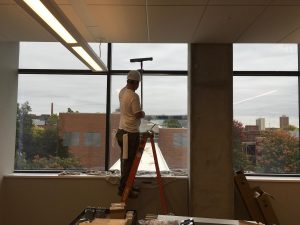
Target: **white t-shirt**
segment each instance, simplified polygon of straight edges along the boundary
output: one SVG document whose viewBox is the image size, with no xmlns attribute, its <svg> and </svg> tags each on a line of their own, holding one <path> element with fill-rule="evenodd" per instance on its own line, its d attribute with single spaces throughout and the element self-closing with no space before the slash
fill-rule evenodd
<svg viewBox="0 0 300 225">
<path fill-rule="evenodd" d="M 126 86 L 119 92 L 120 110 L 121 114 L 120 119 L 119 128 L 125 130 L 129 132 L 139 132 L 140 120 L 135 117 L 135 113 L 142 111 L 141 109 L 139 97 L 133 90 L 129 89 Z"/>
</svg>

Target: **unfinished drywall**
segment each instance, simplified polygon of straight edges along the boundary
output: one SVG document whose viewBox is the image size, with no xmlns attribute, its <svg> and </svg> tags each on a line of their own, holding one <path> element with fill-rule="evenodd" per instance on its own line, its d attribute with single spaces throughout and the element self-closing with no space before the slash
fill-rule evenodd
<svg viewBox="0 0 300 225">
<path fill-rule="evenodd" d="M 9 173 L 13 172 L 14 159 L 15 143 L 16 121 L 17 96 L 18 68 L 19 43 L 13 42 L 0 42 L 0 113 L 1 111 L 0 120 L 0 221 L 2 221 L 2 214 L 4 206 L 2 188 L 2 183 L 3 175 Z"/>
<path fill-rule="evenodd" d="M 190 136 L 190 215 L 200 217 L 225 218 L 233 219 L 233 211 L 234 199 L 232 157 L 231 137 L 232 121 L 232 48 L 232 44 L 191 44 L 189 47 L 189 114 Z"/>
</svg>

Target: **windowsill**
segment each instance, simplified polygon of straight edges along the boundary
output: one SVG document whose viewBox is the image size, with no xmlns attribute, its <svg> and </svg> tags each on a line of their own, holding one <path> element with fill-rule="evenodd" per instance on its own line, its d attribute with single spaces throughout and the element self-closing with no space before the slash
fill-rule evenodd
<svg viewBox="0 0 300 225">
<path fill-rule="evenodd" d="M 118 177 L 120 176 L 101 175 L 90 175 L 86 174 L 66 175 L 60 175 L 57 173 L 13 173 L 9 174 L 3 176 L 6 178 L 46 178 L 44 179 L 52 178 L 56 178 L 54 179 L 60 178 L 65 179 L 63 178 L 75 179 L 82 178 L 87 179 L 85 178 L 92 179 L 97 179 L 101 178 L 101 179 L 109 177 Z M 162 176 L 162 179 L 173 179 L 171 178 L 180 179 L 188 179 L 188 177 L 186 176 Z M 137 178 L 156 178 L 156 175 L 144 175 L 142 176 L 137 176 Z"/>
<path fill-rule="evenodd" d="M 86 179 L 97 179 L 101 178 L 101 179 L 109 177 L 117 177 L 119 176 L 99 175 L 89 175 L 85 174 L 73 175 L 60 175 L 57 173 L 12 173 L 10 174 L 4 175 L 5 178 L 55 178 L 55 179 L 59 178 L 66 179 L 64 178 L 75 179 L 81 178 Z M 272 182 L 287 183 L 300 182 L 300 177 L 278 177 L 258 176 L 246 176 L 247 180 L 251 182 L 251 181 L 258 182 Z M 162 179 L 169 179 L 173 178 L 178 179 L 188 179 L 188 177 L 186 176 L 162 176 Z M 136 176 L 139 178 L 154 178 L 157 176 L 153 175 L 153 176 L 149 175 L 145 176 L 146 175 L 142 176 Z"/>
<path fill-rule="evenodd" d="M 95 175 L 88 175 L 84 174 L 76 175 L 60 175 L 57 173 L 13 173 L 9 174 L 3 176 L 6 178 L 102 178 L 107 176 Z"/>
<path fill-rule="evenodd" d="M 268 182 L 285 183 L 300 182 L 300 177 L 282 177 L 266 176 L 246 176 L 247 180 L 249 181 Z"/>
</svg>

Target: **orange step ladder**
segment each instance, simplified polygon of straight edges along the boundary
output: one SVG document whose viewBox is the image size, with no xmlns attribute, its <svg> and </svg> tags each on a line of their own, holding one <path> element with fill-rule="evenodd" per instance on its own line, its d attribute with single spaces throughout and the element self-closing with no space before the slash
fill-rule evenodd
<svg viewBox="0 0 300 225">
<path fill-rule="evenodd" d="M 121 198 L 121 202 L 122 202 L 126 203 L 128 199 L 129 194 L 133 185 L 134 181 L 140 161 L 148 139 L 149 137 L 152 149 L 154 160 L 156 170 L 157 180 L 158 188 L 159 186 L 160 200 L 162 209 L 162 213 L 166 215 L 167 214 L 169 213 L 167 202 L 165 197 L 163 185 L 160 172 L 154 141 L 154 131 L 150 130 L 142 134 L 142 137 L 133 163 L 130 172 Z"/>
</svg>

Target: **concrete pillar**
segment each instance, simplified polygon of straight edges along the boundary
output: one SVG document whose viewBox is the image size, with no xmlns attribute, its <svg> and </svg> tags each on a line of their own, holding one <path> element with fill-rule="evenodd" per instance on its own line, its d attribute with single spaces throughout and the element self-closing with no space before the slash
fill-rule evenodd
<svg viewBox="0 0 300 225">
<path fill-rule="evenodd" d="M 17 94 L 18 72 L 19 43 L 13 42 L 0 42 L 0 113 L 1 111 L 0 118 L 0 221 L 3 221 L 3 215 L 2 217 L 5 202 L 3 200 L 3 190 L 2 185 L 3 175 L 9 173 L 13 172 L 14 166 L 15 141 L 16 125 Z"/>
<path fill-rule="evenodd" d="M 234 198 L 233 196 L 234 190 L 232 160 L 231 134 L 233 114 L 232 83 L 232 44 L 189 44 L 189 96 L 190 152 L 190 172 L 189 176 L 190 192 L 190 216 L 220 218 L 225 218 L 232 219 L 234 215 Z"/>
</svg>

